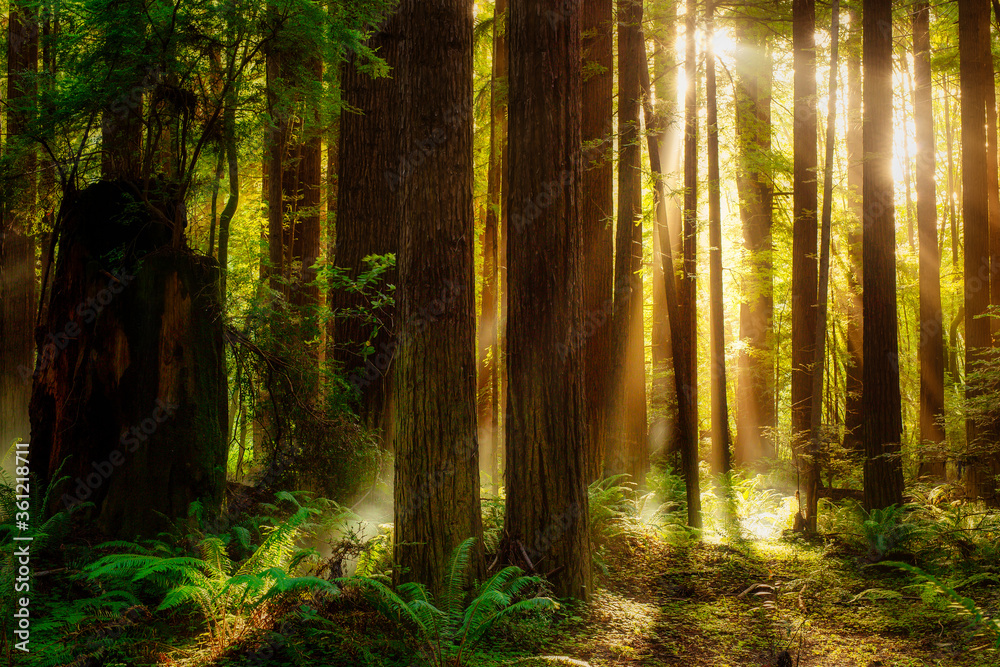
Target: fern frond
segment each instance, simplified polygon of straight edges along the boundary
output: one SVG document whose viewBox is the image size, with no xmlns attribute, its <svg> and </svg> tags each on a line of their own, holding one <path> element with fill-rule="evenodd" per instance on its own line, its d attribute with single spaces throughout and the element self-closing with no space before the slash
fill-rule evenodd
<svg viewBox="0 0 1000 667">
<path fill-rule="evenodd" d="M 458 625 L 463 607 L 462 603 L 465 596 L 465 586 L 472 553 L 476 538 L 468 538 L 460 543 L 453 549 L 446 566 L 441 593 L 441 601 L 440 608 L 446 614 L 448 623 Z"/>
</svg>

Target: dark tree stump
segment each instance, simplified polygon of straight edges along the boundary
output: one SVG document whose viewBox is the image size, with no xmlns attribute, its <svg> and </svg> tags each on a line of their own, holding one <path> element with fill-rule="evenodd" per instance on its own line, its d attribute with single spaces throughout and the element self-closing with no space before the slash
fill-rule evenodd
<svg viewBox="0 0 1000 667">
<path fill-rule="evenodd" d="M 31 402 L 32 461 L 40 478 L 51 479 L 60 465 L 69 479 L 53 497 L 54 509 L 86 501 L 93 502 L 92 516 L 106 534 L 128 539 L 141 535 L 152 537 L 172 519 L 186 516 L 191 501 L 201 500 L 209 510 L 220 508 L 225 488 L 227 411 L 225 355 L 218 266 L 214 259 L 194 254 L 184 243 L 173 245 L 174 225 L 183 225 L 183 209 L 170 203 L 169 195 L 158 194 L 153 204 L 162 216 L 140 201 L 129 184 L 102 182 L 88 187 L 63 206 L 61 243 L 43 324 L 35 333 L 39 350 Z"/>
</svg>

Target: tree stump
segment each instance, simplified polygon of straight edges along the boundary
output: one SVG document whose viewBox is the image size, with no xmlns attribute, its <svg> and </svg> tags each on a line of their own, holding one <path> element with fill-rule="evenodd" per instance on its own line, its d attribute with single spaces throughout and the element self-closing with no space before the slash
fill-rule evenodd
<svg viewBox="0 0 1000 667">
<path fill-rule="evenodd" d="M 53 511 L 85 501 L 95 504 L 89 512 L 105 534 L 125 539 L 153 536 L 175 518 L 186 517 L 191 501 L 201 500 L 208 510 L 220 508 L 225 488 L 227 413 L 223 314 L 217 262 L 192 252 L 174 231 L 184 224 L 183 206 L 172 201 L 169 193 L 152 187 L 146 203 L 139 200 L 137 185 L 101 181 L 63 203 L 60 250 L 42 324 L 35 333 L 38 350 L 30 410 L 32 429 L 32 460 L 38 477 L 52 481 L 58 469 L 69 479 L 52 495 Z"/>
</svg>

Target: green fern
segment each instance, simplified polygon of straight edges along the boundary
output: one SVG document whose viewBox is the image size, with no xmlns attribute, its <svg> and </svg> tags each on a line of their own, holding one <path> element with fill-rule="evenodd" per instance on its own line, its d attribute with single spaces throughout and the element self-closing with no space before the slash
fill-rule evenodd
<svg viewBox="0 0 1000 667">
<path fill-rule="evenodd" d="M 381 615 L 402 627 L 407 633 L 416 649 L 435 667 L 461 666 L 478 644 L 498 621 L 520 613 L 558 608 L 551 598 L 528 596 L 529 591 L 543 585 L 539 577 L 525 576 L 517 566 L 504 568 L 478 587 L 472 600 L 466 604 L 467 572 L 475 542 L 472 537 L 459 544 L 453 551 L 447 564 L 441 588 L 440 603 L 436 603 L 426 586 L 418 583 L 402 584 L 394 589 L 379 579 L 363 577 L 340 580 L 345 583 L 356 583 L 363 587 L 370 602 Z"/>
<path fill-rule="evenodd" d="M 923 584 L 931 587 L 951 600 L 953 606 L 962 613 L 969 616 L 977 627 L 983 627 L 990 636 L 995 649 L 1000 649 L 1000 619 L 990 616 L 970 598 L 963 596 L 957 592 L 956 588 L 970 584 L 969 580 L 961 582 L 959 586 L 951 587 L 935 576 L 915 566 L 903 562 L 887 561 L 884 565 L 895 567 L 910 573 L 917 577 Z"/>
<path fill-rule="evenodd" d="M 235 536 L 202 535 L 195 545 L 196 556 L 162 555 L 161 543 L 152 547 L 120 542 L 108 543 L 103 547 L 126 548 L 134 553 L 108 555 L 84 568 L 88 579 L 115 587 L 124 587 L 140 583 L 152 583 L 164 595 L 157 610 L 196 608 L 208 624 L 210 641 L 219 652 L 241 638 L 252 625 L 247 621 L 277 598 L 300 591 L 336 591 L 336 585 L 314 576 L 293 576 L 289 573 L 314 552 L 296 547 L 299 539 L 317 528 L 316 516 L 322 514 L 326 501 L 301 504 L 297 495 L 281 492 L 276 497 L 293 505 L 294 510 L 286 520 L 271 528 L 262 542 L 244 562 L 237 564 L 230 557 L 226 549 Z M 248 533 L 242 532 L 235 539 L 241 542 L 248 539 Z"/>
</svg>

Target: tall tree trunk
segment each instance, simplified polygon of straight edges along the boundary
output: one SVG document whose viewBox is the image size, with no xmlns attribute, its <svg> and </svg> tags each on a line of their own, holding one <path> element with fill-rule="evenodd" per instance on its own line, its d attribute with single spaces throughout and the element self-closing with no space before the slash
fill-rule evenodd
<svg viewBox="0 0 1000 667">
<path fill-rule="evenodd" d="M 825 153 L 823 208 L 822 208 L 815 347 L 816 355 L 811 392 L 810 454 L 812 458 L 806 462 L 811 472 L 806 477 L 809 486 L 807 490 L 806 529 L 815 533 L 818 505 L 818 492 L 821 472 L 819 458 L 821 441 L 823 383 L 826 358 L 826 343 L 829 283 L 830 247 L 831 241 L 834 155 L 836 135 L 837 74 L 839 65 L 838 53 L 839 39 L 839 0 L 831 0 L 831 47 Z"/>
<path fill-rule="evenodd" d="M 507 5 L 506 0 L 498 0 L 494 10 L 493 37 L 493 58 L 490 88 L 490 158 L 487 181 L 487 206 L 483 236 L 483 274 L 482 303 L 478 335 L 477 411 L 478 415 L 478 434 L 485 472 L 489 473 L 494 493 L 498 490 L 497 463 L 498 373 L 499 358 L 498 335 L 498 230 L 502 204 L 501 186 L 506 144 L 506 101 L 504 96 L 507 74 L 507 49 L 505 27 Z"/>
<path fill-rule="evenodd" d="M 585 165 L 581 217 L 584 264 L 587 268 L 584 290 L 584 319 L 580 333 L 584 348 L 586 405 L 590 447 L 587 458 L 587 480 L 592 481 L 602 477 L 607 443 L 611 436 L 609 430 L 611 392 L 613 385 L 609 360 L 612 328 L 609 323 L 613 308 L 614 246 L 612 218 L 614 213 L 613 148 L 613 4 L 612 0 L 584 0 L 581 4 L 581 24 L 585 65 L 582 87 L 582 142 L 587 148 Z"/>
<path fill-rule="evenodd" d="M 893 140 L 892 31 L 892 4 L 890 0 L 865 0 L 863 8 L 863 90 L 864 112 L 863 151 L 866 158 L 863 182 L 863 254 L 864 276 L 863 281 L 864 353 L 862 438 L 866 456 L 864 468 L 864 503 L 869 510 L 902 503 L 903 481 L 900 453 L 902 425 L 898 359 L 895 249 L 894 183 L 891 169 Z"/>
<path fill-rule="evenodd" d="M 642 4 L 634 0 L 618 0 L 618 22 L 619 62 L 618 66 L 619 98 L 618 118 L 619 136 L 618 211 L 616 235 L 614 317 L 614 353 L 611 366 L 615 399 L 611 401 L 614 410 L 605 462 L 606 469 L 613 474 L 628 473 L 632 482 L 643 484 L 648 461 L 646 423 L 642 265 L 642 223 L 641 142 L 639 132 L 639 116 L 641 107 L 640 58 L 644 56 L 641 28 Z"/>
<path fill-rule="evenodd" d="M 400 20 L 404 28 L 425 39 L 407 41 L 401 52 L 399 78 L 404 148 L 416 149 L 431 137 L 437 148 L 402 183 L 399 192 L 403 214 L 400 231 L 398 308 L 402 322 L 424 321 L 400 342 L 395 369 L 397 427 L 395 481 L 395 561 L 402 565 L 396 580 L 419 581 L 440 594 L 449 554 L 464 538 L 478 539 L 470 574 L 480 578 L 485 572 L 482 559 L 478 449 L 476 429 L 475 330 L 472 163 L 472 0 L 404 0 L 400 6 Z M 428 307 L 439 301 L 444 304 L 427 317 Z"/>
<path fill-rule="evenodd" d="M 846 142 L 848 158 L 848 204 L 852 214 L 847 233 L 847 279 L 848 283 L 846 317 L 846 359 L 844 448 L 855 453 L 864 450 L 861 442 L 863 354 L 863 324 L 861 287 L 863 272 L 861 251 L 863 210 L 862 195 L 864 169 L 861 60 L 861 19 L 857 1 L 849 5 L 850 26 L 846 46 L 847 72 L 847 119 Z"/>
<path fill-rule="evenodd" d="M 0 206 L 0 332 L 0 442 L 5 450 L 15 441 L 26 442 L 30 435 L 28 413 L 34 360 L 34 336 L 36 312 L 35 241 L 32 226 L 36 205 L 35 169 L 36 161 L 34 150 L 18 145 L 27 135 L 36 102 L 36 76 L 38 56 L 38 19 L 36 6 L 29 2 L 12 2 L 10 6 L 7 47 L 7 155 L 22 153 L 15 161 L 16 184 L 7 191 L 7 196 Z"/>
<path fill-rule="evenodd" d="M 713 48 L 714 30 L 714 0 L 709 0 L 706 12 L 707 28 L 706 75 L 708 162 L 710 298 L 711 429 L 712 435 L 712 467 L 715 474 L 728 473 L 731 469 L 731 455 L 725 360 L 722 260 L 721 201 L 719 163 L 719 138 L 717 114 L 715 57 Z"/>
<path fill-rule="evenodd" d="M 394 15 L 368 43 L 391 68 L 389 77 L 373 79 L 349 62 L 344 68 L 342 97 L 353 111 L 344 111 L 341 115 L 335 263 L 355 277 L 365 268 L 364 257 L 396 253 L 399 241 L 399 193 L 414 171 L 421 168 L 428 145 L 404 149 L 400 142 L 399 111 L 399 86 L 395 73 L 400 64 L 400 51 L 405 40 L 398 20 Z M 335 325 L 335 358 L 360 398 L 360 411 L 370 424 L 383 426 L 383 442 L 392 444 L 391 367 L 396 347 L 409 332 L 390 306 L 380 311 L 379 318 L 386 325 L 369 341 L 371 330 L 356 318 L 338 318 Z M 365 306 L 342 290 L 329 294 L 334 311 Z M 395 269 L 384 275 L 384 285 L 397 284 Z M 362 358 L 361 351 L 367 340 L 373 351 L 367 359 Z"/>
<path fill-rule="evenodd" d="M 737 389 L 737 435 L 735 457 L 738 464 L 752 463 L 763 457 L 776 457 L 774 434 L 777 424 L 774 381 L 773 282 L 772 238 L 773 194 L 772 176 L 769 169 L 771 145 L 771 83 L 773 64 L 766 31 L 754 16 L 739 24 L 738 33 L 745 48 L 736 60 L 736 93 L 735 121 L 738 151 L 737 185 L 745 251 L 749 260 L 749 269 L 743 280 L 742 302 L 740 308 L 740 336 L 744 344 L 739 353 Z"/>
<path fill-rule="evenodd" d="M 322 149 L 323 131 L 318 110 L 306 108 L 302 113 L 302 134 L 299 152 L 300 156 L 297 171 L 297 202 L 294 233 L 294 260 L 298 265 L 298 274 L 294 277 L 296 281 L 295 302 L 302 309 L 301 336 L 303 341 L 319 341 L 319 331 L 315 313 L 319 303 L 319 289 L 316 283 L 317 273 L 315 266 L 320 257 L 322 186 Z M 312 58 L 306 61 L 306 69 L 318 86 L 322 84 L 323 64 L 321 58 Z M 309 344 L 310 353 L 316 359 L 318 350 L 314 344 Z"/>
<path fill-rule="evenodd" d="M 990 74 L 984 79 L 985 91 L 987 157 L 986 166 L 987 187 L 989 210 L 990 276 L 990 296 L 989 305 L 995 307 L 1000 306 L 1000 282 L 996 273 L 1000 268 L 1000 171 L 998 142 L 997 102 L 991 31 L 987 29 L 986 33 L 987 65 Z M 1000 318 L 990 317 L 986 319 L 990 326 L 991 336 L 1000 333 Z M 992 466 L 1000 473 L 999 461 Z M 998 343 L 993 341 L 994 347 Z"/>
<path fill-rule="evenodd" d="M 511 221 L 507 240 L 509 269 L 507 356 L 509 377 L 507 409 L 505 554 L 533 570 L 536 565 L 553 573 L 550 578 L 557 595 L 587 599 L 591 590 L 591 562 L 585 458 L 587 431 L 583 386 L 584 368 L 582 353 L 566 345 L 566 354 L 554 354 L 581 322 L 583 290 L 583 244 L 578 227 L 582 195 L 580 100 L 581 88 L 581 38 L 578 5 L 557 0 L 513 0 L 510 5 L 509 38 L 510 67 L 509 82 L 509 189 L 506 196 Z"/>
<path fill-rule="evenodd" d="M 990 250 L 990 169 L 962 168 L 962 193 L 964 232 L 965 320 L 966 344 L 966 373 L 975 372 L 991 344 L 989 319 L 984 317 L 990 302 L 992 272 Z M 990 56 L 989 35 L 989 7 L 984 3 L 967 0 L 959 0 L 959 45 L 961 88 L 961 113 L 962 165 L 983 165 L 989 160 L 986 131 L 988 98 L 988 81 L 993 75 Z M 977 451 L 984 433 L 975 420 L 970 418 L 965 422 L 969 451 L 966 463 L 966 483 L 970 496 L 991 499 L 995 496 L 994 471 Z M 978 396 L 978 389 L 971 384 L 966 393 L 968 400 Z"/>
<path fill-rule="evenodd" d="M 805 508 L 813 505 L 809 490 L 816 488 L 812 475 L 811 455 L 806 451 L 810 437 L 813 368 L 815 361 L 815 341 L 817 285 L 817 134 L 815 28 L 815 0 L 793 0 L 794 125 L 793 130 L 794 155 L 793 178 L 792 318 L 791 427 L 796 461 L 805 491 Z"/>
<path fill-rule="evenodd" d="M 697 0 L 687 0 L 685 10 L 685 75 L 686 79 L 684 149 L 683 275 L 678 296 L 680 326 L 671 333 L 678 333 L 680 352 L 675 348 L 674 360 L 684 360 L 688 367 L 683 372 L 685 382 L 678 395 L 679 411 L 687 416 L 687 423 L 679 426 L 682 466 L 686 489 L 688 525 L 697 528 L 702 526 L 699 484 L 697 373 L 697 284 L 696 280 L 697 214 L 697 183 L 698 165 L 697 142 L 697 75 L 696 22 Z M 675 365 L 675 373 L 681 372 Z"/>
<path fill-rule="evenodd" d="M 940 278 L 940 252 L 937 236 L 937 211 L 935 185 L 935 156 L 930 51 L 929 3 L 925 0 L 919 0 L 915 6 L 912 20 L 914 65 L 914 111 L 917 147 L 916 172 L 917 219 L 919 242 L 919 273 L 920 295 L 919 305 L 920 407 L 920 441 L 939 447 L 946 437 L 943 428 L 944 404 L 944 360 Z M 920 468 L 920 475 L 941 479 L 945 478 L 945 458 L 937 452 L 923 458 Z"/>
</svg>

